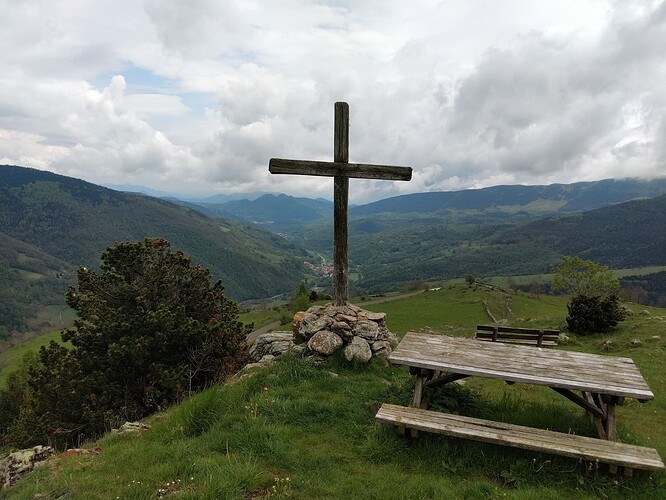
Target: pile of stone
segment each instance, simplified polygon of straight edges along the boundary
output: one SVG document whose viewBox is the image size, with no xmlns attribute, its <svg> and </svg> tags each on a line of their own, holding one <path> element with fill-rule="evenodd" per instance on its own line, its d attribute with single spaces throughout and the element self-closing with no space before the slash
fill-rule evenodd
<svg viewBox="0 0 666 500">
<path fill-rule="evenodd" d="M 388 358 L 397 339 L 386 327 L 386 314 L 367 311 L 354 305 L 336 306 L 330 304 L 325 306 L 314 306 L 304 312 L 297 312 L 292 320 L 292 332 L 273 332 L 259 336 L 250 349 L 250 358 L 254 363 L 265 364 L 281 354 L 288 351 L 297 356 L 312 358 L 316 361 L 322 361 L 342 349 L 346 359 L 367 362 L 374 356 Z"/>
</svg>

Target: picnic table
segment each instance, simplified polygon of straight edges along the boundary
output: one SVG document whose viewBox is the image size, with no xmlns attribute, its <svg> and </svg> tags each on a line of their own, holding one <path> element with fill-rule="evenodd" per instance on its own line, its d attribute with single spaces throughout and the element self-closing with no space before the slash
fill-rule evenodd
<svg viewBox="0 0 666 500">
<path fill-rule="evenodd" d="M 626 398 L 634 398 L 643 403 L 655 397 L 631 358 L 606 356 L 569 351 L 544 349 L 529 346 L 491 342 L 480 342 L 474 339 L 408 332 L 388 359 L 394 364 L 408 366 L 416 378 L 414 396 L 409 408 L 384 403 L 375 417 L 379 420 L 396 424 L 404 428 L 433 432 L 522 448 L 609 463 L 612 471 L 622 466 L 628 474 L 634 468 L 653 470 L 664 470 L 664 465 L 656 450 L 620 443 L 616 426 L 616 406 L 623 404 Z M 471 376 L 503 380 L 509 384 L 524 383 L 549 387 L 584 409 L 590 417 L 597 433 L 598 438 L 562 433 L 426 410 L 429 401 L 424 395 L 425 388 L 448 383 Z"/>
</svg>

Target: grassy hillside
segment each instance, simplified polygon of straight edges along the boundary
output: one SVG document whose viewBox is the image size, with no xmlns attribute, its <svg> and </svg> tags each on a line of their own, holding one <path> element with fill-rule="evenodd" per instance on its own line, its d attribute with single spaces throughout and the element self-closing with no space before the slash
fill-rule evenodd
<svg viewBox="0 0 666 500">
<path fill-rule="evenodd" d="M 2 351 L 0 351 L 0 388 L 5 388 L 8 376 L 20 367 L 24 356 L 29 353 L 38 353 L 40 348 L 47 345 L 52 341 L 62 343 L 60 329 L 42 334 L 23 343 Z"/>
<path fill-rule="evenodd" d="M 412 382 L 407 370 L 376 362 L 368 367 L 338 363 L 317 367 L 286 358 L 274 367 L 243 373 L 222 387 L 215 387 L 147 420 L 153 427 L 141 435 L 112 435 L 84 446 L 100 446 L 99 454 L 59 457 L 31 474 L 7 493 L 13 498 L 165 498 L 170 495 L 185 498 L 374 498 L 563 499 L 614 498 L 658 499 L 666 497 L 666 474 L 635 473 L 634 478 L 610 477 L 595 468 L 568 459 L 424 434 L 410 446 L 391 426 L 375 423 L 373 417 L 381 402 L 408 403 Z M 631 307 L 637 311 L 609 336 L 576 337 L 557 349 L 571 349 L 633 358 L 657 397 L 644 405 L 632 401 L 618 409 L 619 432 L 623 441 L 654 447 L 666 458 L 666 424 L 663 418 L 666 407 L 666 340 L 662 334 L 666 317 L 665 309 Z M 549 389 L 470 378 L 465 385 L 438 392 L 433 399 L 436 405 L 458 413 L 591 435 L 590 423 L 579 408 Z M 387 312 L 389 327 L 397 332 L 430 328 L 451 335 L 473 336 L 474 324 L 486 321 L 483 309 L 484 300 L 500 316 L 507 297 L 486 289 L 458 285 L 367 308 Z M 561 326 L 566 314 L 566 299 L 517 294 L 512 297 L 512 313 L 505 312 L 512 324 Z M 614 340 L 609 353 L 601 348 L 608 338 Z M 632 345 L 631 339 L 640 339 L 642 343 Z"/>
<path fill-rule="evenodd" d="M 168 239 L 174 249 L 181 249 L 194 257 L 194 261 L 212 270 L 215 277 L 222 280 L 229 295 L 237 300 L 269 296 L 296 289 L 304 271 L 302 264 L 304 250 L 271 233 L 261 231 L 249 225 L 209 218 L 196 211 L 161 200 L 140 195 L 118 192 L 75 179 L 36 170 L 10 166 L 0 166 L 0 245 L 3 249 L 0 258 L 0 293 L 13 294 L 30 284 L 53 283 L 49 278 L 65 275 L 77 266 L 96 267 L 103 250 L 117 241 L 142 240 L 146 237 L 162 237 Z M 61 283 L 56 294 L 61 297 L 68 283 Z"/>
<path fill-rule="evenodd" d="M 352 218 L 349 231 L 350 265 L 360 276 L 356 293 L 377 293 L 398 289 L 412 282 L 445 280 L 470 274 L 477 276 L 536 274 L 547 274 L 563 255 L 576 255 L 615 268 L 666 266 L 666 195 L 656 198 L 632 201 L 577 214 L 529 221 L 498 224 L 480 217 L 475 223 L 465 222 L 444 215 L 384 213 Z M 296 239 L 302 245 L 320 252 L 330 251 L 332 228 L 330 224 L 308 225 Z"/>
<path fill-rule="evenodd" d="M 505 241 L 521 241 L 528 239 L 536 245 L 546 246 L 561 254 L 574 255 L 600 262 L 613 268 L 664 265 L 666 261 L 666 195 L 651 199 L 632 201 L 567 217 L 551 218 L 533 222 L 500 235 L 498 239 Z"/>
</svg>

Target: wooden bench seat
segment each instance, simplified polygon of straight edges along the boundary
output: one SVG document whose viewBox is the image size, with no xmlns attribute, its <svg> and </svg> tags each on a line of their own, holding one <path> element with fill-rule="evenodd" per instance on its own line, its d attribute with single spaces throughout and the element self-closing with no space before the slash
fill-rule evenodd
<svg viewBox="0 0 666 500">
<path fill-rule="evenodd" d="M 477 325 L 476 330 L 476 339 L 483 341 L 492 341 L 527 345 L 531 345 L 539 347 L 553 347 L 557 346 L 559 334 L 559 330 L 549 329 L 534 329 L 504 326 L 488 325 Z"/>
<path fill-rule="evenodd" d="M 384 403 L 376 414 L 376 420 L 416 430 L 441 434 L 458 438 L 463 438 L 535 451 L 566 456 L 593 462 L 597 461 L 629 469 L 642 469 L 654 471 L 665 471 L 664 464 L 656 450 L 638 446 L 588 437 L 462 416 L 400 406 Z"/>
</svg>

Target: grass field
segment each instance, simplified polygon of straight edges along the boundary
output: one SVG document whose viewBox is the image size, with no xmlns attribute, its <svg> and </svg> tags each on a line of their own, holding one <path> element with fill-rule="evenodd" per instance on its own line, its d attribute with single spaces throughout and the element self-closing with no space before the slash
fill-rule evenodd
<svg viewBox="0 0 666 500">
<path fill-rule="evenodd" d="M 616 269 L 612 270 L 613 274 L 618 278 L 629 276 L 642 276 L 660 272 L 666 271 L 666 266 L 652 266 L 648 267 L 623 269 Z M 526 275 L 510 276 L 511 281 L 517 285 L 528 285 L 534 283 L 550 283 L 555 275 L 553 274 L 546 273 L 537 275 Z M 487 277 L 482 277 L 483 281 L 491 284 L 505 288 L 509 286 L 509 277 L 505 276 L 491 276 Z M 455 283 L 461 283 L 465 281 L 462 277 L 448 282 L 446 284 Z"/>
<path fill-rule="evenodd" d="M 425 434 L 411 445 L 390 426 L 374 422 L 373 416 L 381 402 L 408 404 L 412 380 L 405 368 L 396 368 L 378 360 L 367 366 L 349 365 L 338 360 L 319 368 L 287 357 L 275 366 L 250 372 L 189 399 L 182 404 L 146 420 L 153 428 L 140 435 L 111 435 L 85 446 L 100 446 L 100 454 L 57 458 L 28 476 L 9 492 L 12 498 L 133 498 L 214 498 L 237 499 L 260 498 L 364 498 L 569 499 L 607 498 L 666 499 L 666 474 L 635 473 L 632 478 L 608 476 L 597 468 L 568 459 Z M 628 318 L 610 336 L 572 337 L 570 342 L 558 347 L 633 358 L 657 397 L 644 405 L 633 401 L 618 409 L 619 432 L 624 442 L 654 447 L 666 458 L 666 337 L 666 310 L 632 306 L 636 313 Z M 464 385 L 441 390 L 432 397 L 434 405 L 462 414 L 591 435 L 590 424 L 578 407 L 548 389 L 473 379 Z M 368 309 L 386 311 L 390 329 L 401 334 L 408 330 L 429 329 L 452 335 L 473 336 L 474 324 L 487 321 L 483 303 L 501 308 L 507 298 L 484 288 L 458 285 L 396 301 L 372 305 Z M 566 299 L 515 294 L 511 299 L 511 323 L 561 327 L 566 317 Z M 614 341 L 610 347 L 602 347 L 608 339 Z"/>
<path fill-rule="evenodd" d="M 23 343 L 0 352 L 0 388 L 5 388 L 8 375 L 18 369 L 22 360 L 26 353 L 39 351 L 40 347 L 49 344 L 52 340 L 61 343 L 60 330 L 48 332 L 27 341 Z"/>
</svg>

